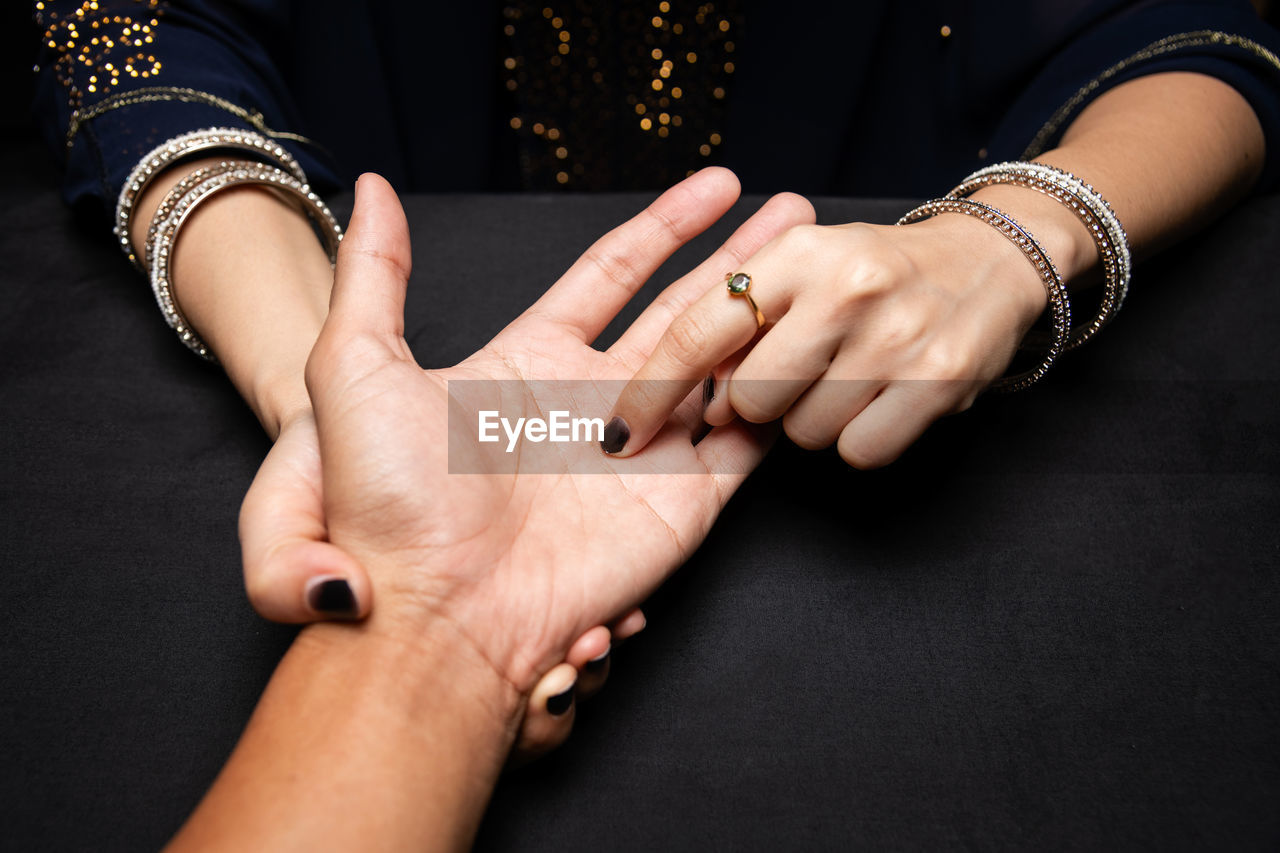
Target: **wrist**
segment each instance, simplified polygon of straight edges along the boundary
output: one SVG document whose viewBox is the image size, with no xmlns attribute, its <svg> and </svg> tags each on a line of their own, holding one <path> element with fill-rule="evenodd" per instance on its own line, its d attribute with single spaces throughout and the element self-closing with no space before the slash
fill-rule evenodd
<svg viewBox="0 0 1280 853">
<path fill-rule="evenodd" d="M 423 714 L 472 715 L 466 727 L 494 744 L 496 761 L 503 762 L 522 715 L 526 696 L 497 671 L 465 634 L 444 619 L 408 632 L 376 613 L 361 623 L 321 622 L 303 628 L 296 643 L 310 659 L 341 657 L 351 663 L 351 670 L 365 673 L 360 677 L 374 693 L 386 688 L 389 696 L 378 704 L 378 712 L 387 714 L 387 723 L 398 725 L 402 720 L 414 726 Z"/>
<path fill-rule="evenodd" d="M 1015 220 L 1040 243 L 1069 287 L 1074 290 L 1087 283 L 1097 268 L 1099 260 L 1096 244 L 1078 217 L 1058 201 L 1032 189 L 1004 184 L 985 187 L 972 194 L 972 198 L 997 208 Z"/>
<path fill-rule="evenodd" d="M 935 251 L 947 269 L 962 268 L 966 274 L 956 279 L 960 286 L 977 289 L 996 306 L 990 309 L 1007 319 L 1019 338 L 1026 333 L 1047 308 L 1049 300 L 1045 284 L 1034 265 L 1018 247 L 994 225 L 973 216 L 943 213 L 912 224 L 908 228 L 931 240 Z"/>
<path fill-rule="evenodd" d="M 174 249 L 174 295 L 189 323 L 216 354 L 232 382 L 273 438 L 283 424 L 311 408 L 303 379 L 306 361 L 327 315 L 333 273 L 324 250 L 304 215 L 270 191 L 258 187 L 241 187 L 218 193 L 190 217 Z"/>
<path fill-rule="evenodd" d="M 274 370 L 265 366 L 259 366 L 257 372 L 241 368 L 239 364 L 229 366 L 224 364 L 232 383 L 255 415 L 266 433 L 274 441 L 286 429 L 299 420 L 306 418 L 314 418 L 314 412 L 301 370 L 293 367 L 291 363 L 283 365 Z"/>
<path fill-rule="evenodd" d="M 200 206 L 185 224 L 173 251 L 172 293 L 188 323 L 219 359 L 228 376 L 273 439 L 285 424 L 311 411 L 303 377 L 306 360 L 327 315 L 332 276 L 328 257 L 305 215 L 274 192 L 256 185 L 223 190 Z M 134 216 L 137 223 L 148 223 L 168 192 L 187 175 L 221 161 L 216 157 L 187 160 L 161 173 L 137 200 Z M 136 254 L 142 255 L 147 228 L 135 226 L 130 233 Z"/>
<path fill-rule="evenodd" d="M 410 640 L 382 634 L 366 625 L 323 623 L 304 628 L 278 667 L 230 761 L 170 848 L 362 849 L 374 838 L 389 849 L 466 849 L 472 841 L 485 806 L 514 740 L 522 707 L 520 697 L 478 661 L 467 645 L 445 631 L 430 629 Z"/>
</svg>

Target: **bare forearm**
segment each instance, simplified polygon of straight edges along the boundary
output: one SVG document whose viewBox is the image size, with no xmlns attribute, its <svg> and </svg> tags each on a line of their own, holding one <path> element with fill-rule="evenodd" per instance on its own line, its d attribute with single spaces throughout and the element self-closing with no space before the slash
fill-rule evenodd
<svg viewBox="0 0 1280 853">
<path fill-rule="evenodd" d="M 1111 204 L 1127 232 L 1136 256 L 1152 254 L 1206 225 L 1247 193 L 1261 173 L 1265 149 L 1261 125 L 1245 99 L 1225 83 L 1204 75 L 1174 71 L 1135 79 L 1101 95 L 1069 126 L 1059 145 L 1035 159 L 1068 170 L 1094 186 Z M 1008 185 L 985 188 L 975 195 L 1022 220 L 1044 245 L 1069 281 L 1088 281 L 1099 258 L 1088 234 L 1077 218 L 1056 202 L 1040 194 Z"/>
<path fill-rule="evenodd" d="M 1040 158 L 1087 177 L 1111 203 L 1127 229 L 1133 249 L 1140 255 L 1156 252 L 1210 222 L 1246 194 L 1258 179 L 1263 166 L 1265 147 L 1261 125 L 1247 101 L 1227 84 L 1206 75 L 1179 72 L 1140 77 L 1097 98 L 1068 129 L 1058 147 Z"/>
<path fill-rule="evenodd" d="M 232 757 L 193 816 L 172 843 L 172 850 L 253 849 L 456 850 L 468 847 L 515 734 L 520 697 L 468 648 L 445 633 L 429 631 L 404 643 L 363 626 L 321 625 L 306 629 L 280 664 Z"/>
</svg>

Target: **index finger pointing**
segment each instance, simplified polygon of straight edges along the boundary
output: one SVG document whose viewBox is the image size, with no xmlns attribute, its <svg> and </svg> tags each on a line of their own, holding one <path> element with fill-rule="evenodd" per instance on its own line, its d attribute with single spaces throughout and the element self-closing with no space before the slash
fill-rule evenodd
<svg viewBox="0 0 1280 853">
<path fill-rule="evenodd" d="M 614 406 L 602 446 L 606 452 L 620 456 L 630 456 L 645 446 L 689 393 L 715 366 L 752 340 L 759 328 L 753 307 L 755 294 L 748 291 L 736 295 L 728 286 L 731 280 L 737 289 L 742 274 L 728 273 L 718 286 L 713 286 L 696 302 L 674 320 L 659 340 L 651 356 L 626 385 Z"/>
</svg>

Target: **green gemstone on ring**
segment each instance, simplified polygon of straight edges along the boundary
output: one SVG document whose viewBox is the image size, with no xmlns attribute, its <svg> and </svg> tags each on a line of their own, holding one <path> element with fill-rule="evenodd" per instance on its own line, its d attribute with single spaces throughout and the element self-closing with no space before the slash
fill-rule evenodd
<svg viewBox="0 0 1280 853">
<path fill-rule="evenodd" d="M 738 295 L 746 293 L 750 287 L 751 279 L 749 275 L 744 273 L 737 273 L 732 276 L 727 283 L 727 289 L 731 294 Z"/>
</svg>

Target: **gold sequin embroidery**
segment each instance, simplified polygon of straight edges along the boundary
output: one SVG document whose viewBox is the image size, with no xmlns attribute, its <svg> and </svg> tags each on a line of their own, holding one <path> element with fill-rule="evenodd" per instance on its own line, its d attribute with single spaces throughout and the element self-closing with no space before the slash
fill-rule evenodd
<svg viewBox="0 0 1280 853">
<path fill-rule="evenodd" d="M 512 3 L 503 9 L 503 31 L 508 49 L 502 61 L 502 80 L 514 108 L 508 124 L 519 140 L 520 169 L 527 188 L 630 189 L 665 185 L 708 163 L 721 143 L 730 80 L 735 71 L 735 40 L 743 25 L 734 0 L 694 4 L 663 0 L 640 0 L 611 4 L 580 0 L 544 0 L 545 4 Z"/>
<path fill-rule="evenodd" d="M 55 76 L 67 91 L 70 108 L 77 111 L 86 101 L 108 95 L 124 81 L 132 79 L 154 79 L 161 73 L 162 64 L 151 50 L 166 4 L 163 0 L 133 0 L 127 3 L 109 4 L 98 0 L 76 3 L 61 3 L 54 0 L 35 2 L 35 19 L 43 29 L 43 45 L 57 55 L 53 65 Z M 113 7 L 104 11 L 104 5 Z"/>
</svg>

